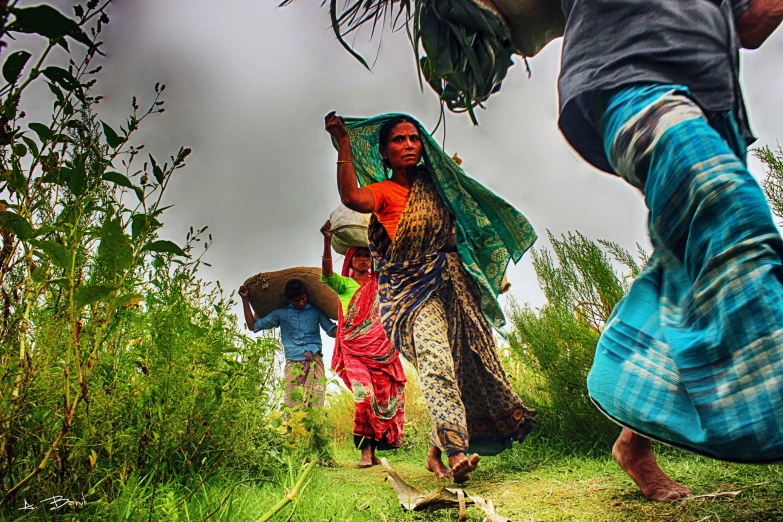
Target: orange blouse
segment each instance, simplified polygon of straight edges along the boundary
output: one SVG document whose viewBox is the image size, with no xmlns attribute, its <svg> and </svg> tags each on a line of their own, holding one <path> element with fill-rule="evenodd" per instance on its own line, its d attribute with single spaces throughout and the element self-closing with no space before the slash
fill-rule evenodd
<svg viewBox="0 0 783 522">
<path fill-rule="evenodd" d="M 384 227 L 391 241 L 393 242 L 400 217 L 405 207 L 409 193 L 409 189 L 389 180 L 371 184 L 366 187 L 373 193 L 375 200 L 373 212 Z"/>
</svg>

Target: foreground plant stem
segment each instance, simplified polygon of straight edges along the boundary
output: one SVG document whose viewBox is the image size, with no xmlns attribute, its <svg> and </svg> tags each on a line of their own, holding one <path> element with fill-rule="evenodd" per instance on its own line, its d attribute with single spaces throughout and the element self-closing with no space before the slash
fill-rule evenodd
<svg viewBox="0 0 783 522">
<path fill-rule="evenodd" d="M 257 522 L 265 522 L 269 520 L 280 511 L 289 503 L 294 500 L 302 488 L 309 475 L 316 464 L 318 460 L 312 460 L 307 466 L 300 476 L 294 487 L 269 511 L 260 518 Z"/>
</svg>

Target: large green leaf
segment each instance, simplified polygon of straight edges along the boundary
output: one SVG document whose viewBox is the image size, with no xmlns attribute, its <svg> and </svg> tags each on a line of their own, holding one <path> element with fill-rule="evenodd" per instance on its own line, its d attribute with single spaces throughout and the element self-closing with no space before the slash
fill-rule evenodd
<svg viewBox="0 0 783 522">
<path fill-rule="evenodd" d="M 140 202 L 143 202 L 145 198 L 144 195 L 144 190 L 142 187 L 138 187 L 134 186 L 133 189 L 137 197 Z"/>
<path fill-rule="evenodd" d="M 140 303 L 144 300 L 144 296 L 140 294 L 136 293 L 129 293 L 117 297 L 112 304 L 112 308 L 119 308 L 119 307 L 136 305 Z"/>
<path fill-rule="evenodd" d="M 42 142 L 48 141 L 52 141 L 54 138 L 54 134 L 51 129 L 47 126 L 40 123 L 34 122 L 28 124 L 28 127 L 36 133 Z"/>
<path fill-rule="evenodd" d="M 24 240 L 31 239 L 34 235 L 33 227 L 27 220 L 15 213 L 8 211 L 2 211 L 0 214 L 0 225 L 12 231 L 19 239 Z"/>
<path fill-rule="evenodd" d="M 19 162 L 13 162 L 10 178 L 8 180 L 8 187 L 18 192 L 25 194 L 27 193 L 27 180 L 22 172 L 19 167 Z"/>
<path fill-rule="evenodd" d="M 50 66 L 42 70 L 42 73 L 51 81 L 58 84 L 68 91 L 72 91 L 79 87 L 79 83 L 67 70 L 54 66 Z"/>
<path fill-rule="evenodd" d="M 154 176 L 158 183 L 162 184 L 164 177 L 163 171 L 152 156 L 153 155 L 149 154 L 149 158 L 152 166 Z"/>
<path fill-rule="evenodd" d="M 105 284 L 97 284 L 95 285 L 87 285 L 77 288 L 74 292 L 74 303 L 77 307 L 81 307 L 92 304 L 96 302 L 108 298 L 117 288 L 117 286 Z"/>
<path fill-rule="evenodd" d="M 103 174 L 102 178 L 104 181 L 108 181 L 124 187 L 133 189 L 135 187 L 130 180 L 124 175 L 120 173 L 116 172 L 107 172 Z"/>
<path fill-rule="evenodd" d="M 101 121 L 103 128 L 105 138 L 108 145 L 113 148 L 117 147 L 123 143 L 124 139 L 119 136 L 107 123 Z"/>
<path fill-rule="evenodd" d="M 86 192 L 87 186 L 86 159 L 86 155 L 83 154 L 76 157 L 73 163 L 73 167 L 67 182 L 69 190 L 77 197 L 81 196 Z"/>
<path fill-rule="evenodd" d="M 140 238 L 146 232 L 155 230 L 161 227 L 162 225 L 159 221 L 152 216 L 144 214 L 134 214 L 131 219 L 131 223 L 132 239 L 134 242 Z"/>
<path fill-rule="evenodd" d="M 38 148 L 35 142 L 30 138 L 26 136 L 22 136 L 22 140 L 26 143 L 31 153 L 36 157 L 38 157 L 39 153 Z"/>
<path fill-rule="evenodd" d="M 93 46 L 92 42 L 76 21 L 67 17 L 49 5 L 39 5 L 31 7 L 10 9 L 16 18 L 8 28 L 9 31 L 38 34 L 47 38 L 56 39 L 67 36 L 89 47 Z"/>
<path fill-rule="evenodd" d="M 179 256 L 186 256 L 185 252 L 177 245 L 171 241 L 165 240 L 158 240 L 149 243 L 145 245 L 142 249 L 142 251 L 149 251 L 161 253 L 170 253 Z"/>
<path fill-rule="evenodd" d="M 133 257 L 133 253 L 129 238 L 123 231 L 120 218 L 111 218 L 107 217 L 101 229 L 101 241 L 98 247 L 98 263 L 107 268 L 112 275 L 115 275 L 122 272 L 131 266 Z"/>
<path fill-rule="evenodd" d="M 9 83 L 15 83 L 28 60 L 31 56 L 31 54 L 25 51 L 18 51 L 9 55 L 4 64 L 2 70 L 3 78 Z"/>
<path fill-rule="evenodd" d="M 43 253 L 50 262 L 59 267 L 66 270 L 70 269 L 71 263 L 71 253 L 66 247 L 53 241 L 45 240 L 33 240 L 30 243 Z"/>
</svg>

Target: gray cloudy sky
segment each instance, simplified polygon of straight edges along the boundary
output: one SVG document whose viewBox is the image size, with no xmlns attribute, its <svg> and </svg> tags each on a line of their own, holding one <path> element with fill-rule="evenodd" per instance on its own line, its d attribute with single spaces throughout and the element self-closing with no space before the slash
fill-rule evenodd
<svg viewBox="0 0 783 522">
<path fill-rule="evenodd" d="M 155 81 L 166 83 L 166 112 L 146 126 L 140 140 L 159 160 L 175 153 L 181 144 L 195 151 L 172 185 L 169 202 L 177 205 L 166 213 L 164 236 L 182 243 L 188 226 L 208 225 L 215 239 L 203 277 L 220 280 L 225 288 L 236 289 L 250 274 L 294 266 L 319 264 L 322 244 L 318 230 L 339 201 L 335 181 L 335 152 L 323 127 L 323 116 L 332 109 L 346 116 L 366 116 L 389 112 L 408 112 L 432 129 L 440 109 L 431 90 L 419 90 L 412 53 L 404 33 L 385 33 L 373 74 L 367 71 L 340 47 L 329 26 L 329 14 L 316 0 L 300 0 L 285 8 L 276 8 L 276 0 L 117 0 L 110 10 L 111 20 L 104 37 L 108 58 L 97 91 L 105 96 L 100 117 L 117 127 L 125 118 L 132 94 L 148 101 Z M 448 115 L 446 149 L 463 157 L 465 170 L 524 212 L 541 237 L 535 246 L 546 247 L 546 228 L 557 234 L 578 230 L 593 239 L 609 239 L 633 250 L 636 241 L 649 246 L 645 229 L 646 213 L 641 196 L 623 181 L 592 169 L 569 148 L 557 129 L 556 81 L 561 47 L 556 41 L 530 62 L 534 76 L 529 80 L 521 63 L 512 68 L 502 90 L 479 115 L 480 127 L 473 127 L 465 115 Z M 754 130 L 761 146 L 783 140 L 783 98 L 780 91 L 783 74 L 783 29 L 760 50 L 743 54 L 742 78 Z M 518 266 L 510 268 L 511 293 L 519 300 L 538 306 L 544 301 L 527 255 Z M 358 48 L 372 58 L 378 42 L 359 41 Z M 763 176 L 760 164 L 752 159 L 750 168 L 757 177 Z"/>
</svg>

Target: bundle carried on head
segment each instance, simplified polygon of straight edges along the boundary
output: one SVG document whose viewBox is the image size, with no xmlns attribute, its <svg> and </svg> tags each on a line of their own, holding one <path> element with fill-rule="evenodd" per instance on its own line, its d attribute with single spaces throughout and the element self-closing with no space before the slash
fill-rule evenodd
<svg viewBox="0 0 783 522">
<path fill-rule="evenodd" d="M 414 40 L 420 40 L 426 55 L 419 58 L 420 71 L 429 84 L 452 112 L 468 112 L 473 123 L 478 124 L 473 107 L 480 106 L 494 93 L 500 90 L 501 84 L 513 62 L 511 58 L 515 51 L 509 32 L 499 12 L 489 0 L 421 0 L 414 21 Z"/>
<path fill-rule="evenodd" d="M 369 70 L 367 63 L 345 40 L 348 35 L 366 24 L 370 24 L 374 33 L 378 24 L 389 20 L 393 30 L 405 27 L 414 50 L 420 73 L 437 93 L 442 103 L 454 112 L 468 112 L 473 123 L 477 124 L 474 108 L 482 105 L 491 95 L 499 90 L 509 68 L 513 63 L 512 54 L 520 52 L 512 43 L 509 31 L 501 14 L 490 0 L 341 0 L 330 0 L 330 11 L 333 29 L 340 43 Z M 280 5 L 287 5 L 294 0 L 286 0 Z"/>
<path fill-rule="evenodd" d="M 285 285 L 292 279 L 299 279 L 307 289 L 308 303 L 324 312 L 329 318 L 336 320 L 338 316 L 339 299 L 336 293 L 326 286 L 320 279 L 321 269 L 316 267 L 296 267 L 283 270 L 259 273 L 248 278 L 243 284 L 248 290 L 250 303 L 256 318 L 264 317 L 275 309 L 282 308 L 288 305 L 288 301 L 284 294 Z"/>
</svg>

